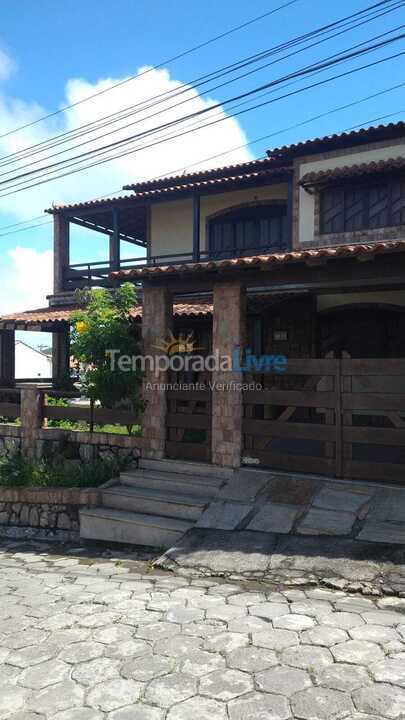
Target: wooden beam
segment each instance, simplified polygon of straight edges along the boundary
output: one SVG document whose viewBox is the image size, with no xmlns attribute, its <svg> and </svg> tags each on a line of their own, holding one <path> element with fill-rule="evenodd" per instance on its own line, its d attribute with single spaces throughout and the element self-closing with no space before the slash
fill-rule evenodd
<svg viewBox="0 0 405 720">
<path fill-rule="evenodd" d="M 118 270 L 120 266 L 120 243 L 119 220 L 119 212 L 117 208 L 113 208 L 113 233 L 110 237 L 109 244 L 109 254 L 110 266 L 112 270 Z"/>
<path fill-rule="evenodd" d="M 0 330 L 0 386 L 5 387 L 13 387 L 15 383 L 15 334 L 14 330 Z"/>
<path fill-rule="evenodd" d="M 69 220 L 61 213 L 54 214 L 54 293 L 58 293 L 64 291 L 64 275 L 65 271 L 69 266 L 70 242 L 69 233 Z"/>
<path fill-rule="evenodd" d="M 193 196 L 193 261 L 198 262 L 200 259 L 200 195 L 196 193 Z"/>
</svg>

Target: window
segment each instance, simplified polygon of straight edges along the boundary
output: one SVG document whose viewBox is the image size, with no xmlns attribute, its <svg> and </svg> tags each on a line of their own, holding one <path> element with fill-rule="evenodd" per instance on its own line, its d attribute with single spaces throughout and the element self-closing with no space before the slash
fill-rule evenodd
<svg viewBox="0 0 405 720">
<path fill-rule="evenodd" d="M 401 225 L 405 224 L 405 177 L 396 179 L 386 179 L 370 184 L 359 184 L 355 186 L 345 186 L 325 189 L 321 192 L 320 201 L 320 234 L 348 232 L 367 229 L 373 229 Z"/>
<path fill-rule="evenodd" d="M 247 256 L 262 253 L 283 251 L 289 249 L 289 236 L 287 228 L 287 212 L 285 204 L 275 205 L 261 205 L 242 208 L 227 212 L 209 221 L 209 251 L 210 257 L 217 258 Z"/>
</svg>

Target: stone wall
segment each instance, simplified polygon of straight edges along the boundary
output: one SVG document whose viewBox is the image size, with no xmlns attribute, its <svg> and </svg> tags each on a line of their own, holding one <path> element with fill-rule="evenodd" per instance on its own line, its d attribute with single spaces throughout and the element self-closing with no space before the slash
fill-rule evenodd
<svg viewBox="0 0 405 720">
<path fill-rule="evenodd" d="M 99 489 L 41 488 L 22 488 L 0 487 L 0 531 L 8 527 L 16 527 L 38 529 L 51 532 L 62 531 L 67 538 L 79 537 L 79 508 L 88 505 L 97 505 L 99 501 Z"/>
</svg>

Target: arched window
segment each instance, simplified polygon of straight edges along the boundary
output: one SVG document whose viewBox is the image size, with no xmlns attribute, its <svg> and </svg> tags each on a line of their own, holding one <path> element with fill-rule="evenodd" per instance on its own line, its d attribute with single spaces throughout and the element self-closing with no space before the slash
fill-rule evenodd
<svg viewBox="0 0 405 720">
<path fill-rule="evenodd" d="M 289 235 L 287 231 L 287 209 L 285 203 L 253 205 L 227 211 L 209 220 L 208 233 L 208 246 L 210 257 L 217 258 L 235 257 L 283 251 L 288 250 L 289 240 Z"/>
</svg>

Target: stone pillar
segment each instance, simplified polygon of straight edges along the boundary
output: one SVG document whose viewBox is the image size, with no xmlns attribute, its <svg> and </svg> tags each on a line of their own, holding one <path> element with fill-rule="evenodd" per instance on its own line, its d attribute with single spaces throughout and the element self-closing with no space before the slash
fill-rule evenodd
<svg viewBox="0 0 405 720">
<path fill-rule="evenodd" d="M 70 336 L 69 332 L 54 332 L 52 335 L 52 379 L 54 384 L 61 385 L 64 383 L 69 375 L 70 365 Z"/>
<path fill-rule="evenodd" d="M 69 233 L 69 221 L 60 213 L 56 213 L 54 216 L 54 294 L 64 291 L 64 271 L 69 265 L 69 249 L 70 244 Z"/>
<path fill-rule="evenodd" d="M 21 423 L 22 451 L 28 457 L 36 457 L 38 438 L 38 433 L 42 426 L 43 418 L 43 393 L 36 387 L 26 387 L 21 390 Z"/>
<path fill-rule="evenodd" d="M 5 387 L 13 387 L 15 384 L 15 334 L 14 330 L 0 330 L 0 386 Z"/>
<path fill-rule="evenodd" d="M 166 391 L 158 386 L 167 383 L 168 377 L 167 371 L 154 372 L 148 368 L 145 373 L 143 392 L 143 396 L 146 403 L 146 408 L 141 422 L 144 445 L 143 453 L 145 458 L 160 459 L 165 455 L 166 427 Z M 162 352 L 155 347 L 165 340 L 172 326 L 173 312 L 171 296 L 167 288 L 160 286 L 143 286 L 143 308 L 142 325 L 143 347 L 144 355 L 150 355 L 154 356 Z"/>
<path fill-rule="evenodd" d="M 229 467 L 239 467 L 241 462 L 242 442 L 242 424 L 243 402 L 242 392 L 238 389 L 232 387 L 232 383 L 239 383 L 243 381 L 242 372 L 230 371 L 215 371 L 212 375 L 212 382 L 218 387 L 213 389 L 212 398 L 212 459 L 214 464 Z M 245 295 L 244 289 L 239 281 L 222 281 L 214 284 L 213 297 L 213 350 L 218 352 L 220 356 L 232 356 L 236 346 L 243 349 L 245 338 L 246 310 Z M 217 386 L 221 384 L 227 385 L 227 389 L 222 390 Z"/>
</svg>

